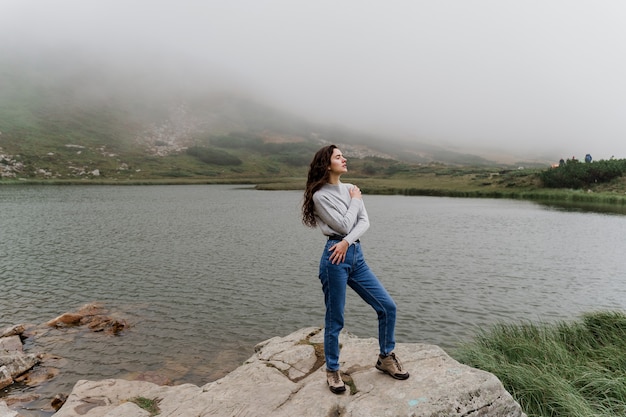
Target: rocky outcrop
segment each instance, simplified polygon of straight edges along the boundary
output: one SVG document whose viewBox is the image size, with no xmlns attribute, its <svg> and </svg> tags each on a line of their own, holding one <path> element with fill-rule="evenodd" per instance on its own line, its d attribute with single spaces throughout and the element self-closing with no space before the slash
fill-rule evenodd
<svg viewBox="0 0 626 417">
<path fill-rule="evenodd" d="M 16 378 L 28 371 L 40 362 L 40 356 L 33 354 L 24 354 L 23 347 L 21 339 L 21 335 L 24 331 L 24 326 L 18 325 L 6 329 L 0 332 L 0 389 L 4 388 L 12 384 Z"/>
<path fill-rule="evenodd" d="M 37 338 L 41 333 L 45 333 L 57 328 L 62 328 L 72 326 L 83 326 L 94 332 L 100 332 L 112 335 L 117 335 L 128 327 L 127 321 L 110 316 L 101 303 L 90 303 L 84 305 L 74 312 L 65 313 L 48 322 L 41 326 L 27 325 L 16 325 L 0 331 L 0 390 L 17 382 L 29 387 L 36 387 L 56 377 L 60 371 L 56 366 L 63 360 L 59 356 L 43 353 L 24 353 L 22 341 L 27 338 Z M 2 411 L 4 407 L 15 403 L 28 402 L 38 399 L 39 395 L 35 393 L 27 395 L 11 395 L 4 397 L 0 404 L 0 417 L 5 417 L 8 415 Z M 58 410 L 64 402 L 64 394 L 60 393 L 55 397 L 51 399 L 51 406 L 53 410 Z"/>
<path fill-rule="evenodd" d="M 374 368 L 378 347 L 377 339 L 362 339 L 346 333 L 341 334 L 341 354 L 343 377 L 350 389 L 342 395 L 334 395 L 327 389 L 322 351 L 323 334 L 320 328 L 305 328 L 284 337 L 275 337 L 257 345 L 254 355 L 241 366 L 223 378 L 200 387 L 194 385 L 162 386 L 149 382 L 108 379 L 99 381 L 78 381 L 63 407 L 53 417 L 144 417 L 150 414 L 138 406 L 133 399 L 141 398 L 158 404 L 160 417 L 220 416 L 287 417 L 351 416 L 356 417 L 401 416 L 458 417 L 465 416 L 522 417 L 526 415 L 494 375 L 461 364 L 453 359 L 437 346 L 421 344 L 398 344 L 396 351 L 404 366 L 412 375 L 407 381 L 394 380 Z"/>
</svg>

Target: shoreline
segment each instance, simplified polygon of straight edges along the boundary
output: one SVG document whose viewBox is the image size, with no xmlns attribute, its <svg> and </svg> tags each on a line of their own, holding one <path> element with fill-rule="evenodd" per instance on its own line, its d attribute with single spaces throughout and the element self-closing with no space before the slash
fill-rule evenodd
<svg viewBox="0 0 626 417">
<path fill-rule="evenodd" d="M 465 198 L 507 199 L 529 201 L 565 209 L 579 209 L 584 211 L 622 214 L 626 214 L 626 193 L 586 190 L 554 189 L 519 187 L 483 187 L 482 189 L 470 186 L 464 187 L 449 187 L 434 181 L 427 181 L 419 187 L 413 186 L 411 179 L 391 179 L 351 178 L 348 182 L 358 183 L 365 195 L 388 195 Z M 175 185 L 239 185 L 262 191 L 300 191 L 304 189 L 304 178 L 285 178 L 281 181 L 274 179 L 269 180 L 245 178 L 213 179 L 160 179 L 125 181 L 111 180 L 20 180 L 0 181 L 0 186 L 26 186 L 30 187 L 45 186 L 152 186 Z"/>
</svg>

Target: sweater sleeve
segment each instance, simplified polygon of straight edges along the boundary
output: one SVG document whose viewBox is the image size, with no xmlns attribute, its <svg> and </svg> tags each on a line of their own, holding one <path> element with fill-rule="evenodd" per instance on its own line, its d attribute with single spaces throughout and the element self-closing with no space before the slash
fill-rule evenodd
<svg viewBox="0 0 626 417">
<path fill-rule="evenodd" d="M 314 194 L 313 198 L 315 205 L 315 211 L 323 233 L 327 235 L 337 234 L 342 235 L 349 244 L 353 243 L 361 237 L 369 228 L 369 219 L 362 199 L 350 198 L 349 191 L 350 184 L 340 184 L 341 186 L 332 188 L 330 187 L 324 188 Z"/>
</svg>

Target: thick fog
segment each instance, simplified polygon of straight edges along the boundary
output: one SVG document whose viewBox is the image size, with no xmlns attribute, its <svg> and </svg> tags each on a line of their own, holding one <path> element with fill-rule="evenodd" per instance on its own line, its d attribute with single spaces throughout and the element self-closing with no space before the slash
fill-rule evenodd
<svg viewBox="0 0 626 417">
<path fill-rule="evenodd" d="M 55 53 L 61 62 L 67 51 L 79 51 L 98 65 L 130 70 L 146 78 L 165 67 L 169 73 L 187 76 L 162 82 L 211 85 L 226 90 L 237 89 L 314 121 L 336 123 L 367 131 L 388 132 L 407 140 L 436 143 L 462 150 L 504 151 L 582 158 L 589 152 L 595 159 L 626 158 L 626 1 L 538 0 L 514 1 L 492 0 L 380 0 L 305 1 L 289 0 L 0 0 L 0 36 L 4 48 L 33 56 Z"/>
</svg>

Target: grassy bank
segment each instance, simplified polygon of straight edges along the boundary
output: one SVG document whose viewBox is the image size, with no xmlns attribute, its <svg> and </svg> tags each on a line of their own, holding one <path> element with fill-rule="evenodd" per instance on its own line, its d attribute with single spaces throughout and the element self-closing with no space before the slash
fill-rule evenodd
<svg viewBox="0 0 626 417">
<path fill-rule="evenodd" d="M 542 188 L 537 182 L 534 170 L 528 170 L 494 174 L 487 170 L 475 172 L 468 168 L 449 173 L 419 174 L 408 176 L 396 176 L 383 178 L 346 176 L 343 181 L 358 184 L 364 194 L 449 197 L 468 198 L 499 198 L 528 200 L 549 205 L 567 208 L 569 207 L 592 211 L 602 211 L 626 214 L 626 185 L 622 179 L 608 186 L 598 186 L 593 189 L 582 190 Z M 292 177 L 257 183 L 256 188 L 264 190 L 304 190 L 305 178 Z"/>
<path fill-rule="evenodd" d="M 530 323 L 517 325 L 501 324 L 483 332 L 472 341 L 460 346 L 451 355 L 461 362 L 492 373 L 497 376 L 520 404 L 529 417 L 610 417 L 626 415 L 626 315 L 621 312 L 595 312 L 584 314 L 579 321 L 536 324 Z"/>
<path fill-rule="evenodd" d="M 538 169 L 510 170 L 503 170 L 497 167 L 450 167 L 442 166 L 425 166 L 391 175 L 363 175 L 357 172 L 345 176 L 344 181 L 358 184 L 364 194 L 477 198 L 500 198 L 530 200 L 551 205 L 587 209 L 591 211 L 605 211 L 626 214 L 626 178 L 622 177 L 607 184 L 598 184 L 591 188 L 582 190 L 545 188 L 538 181 Z M 138 177 L 108 177 L 72 179 L 68 178 L 34 178 L 4 179 L 0 181 L 0 185 L 44 185 L 75 185 L 79 184 L 100 185 L 164 185 L 187 184 L 248 184 L 260 190 L 303 190 L 306 182 L 304 169 L 302 172 L 286 173 L 271 175 L 245 171 L 240 173 L 225 172 L 217 176 L 195 176 L 162 178 Z"/>
</svg>

